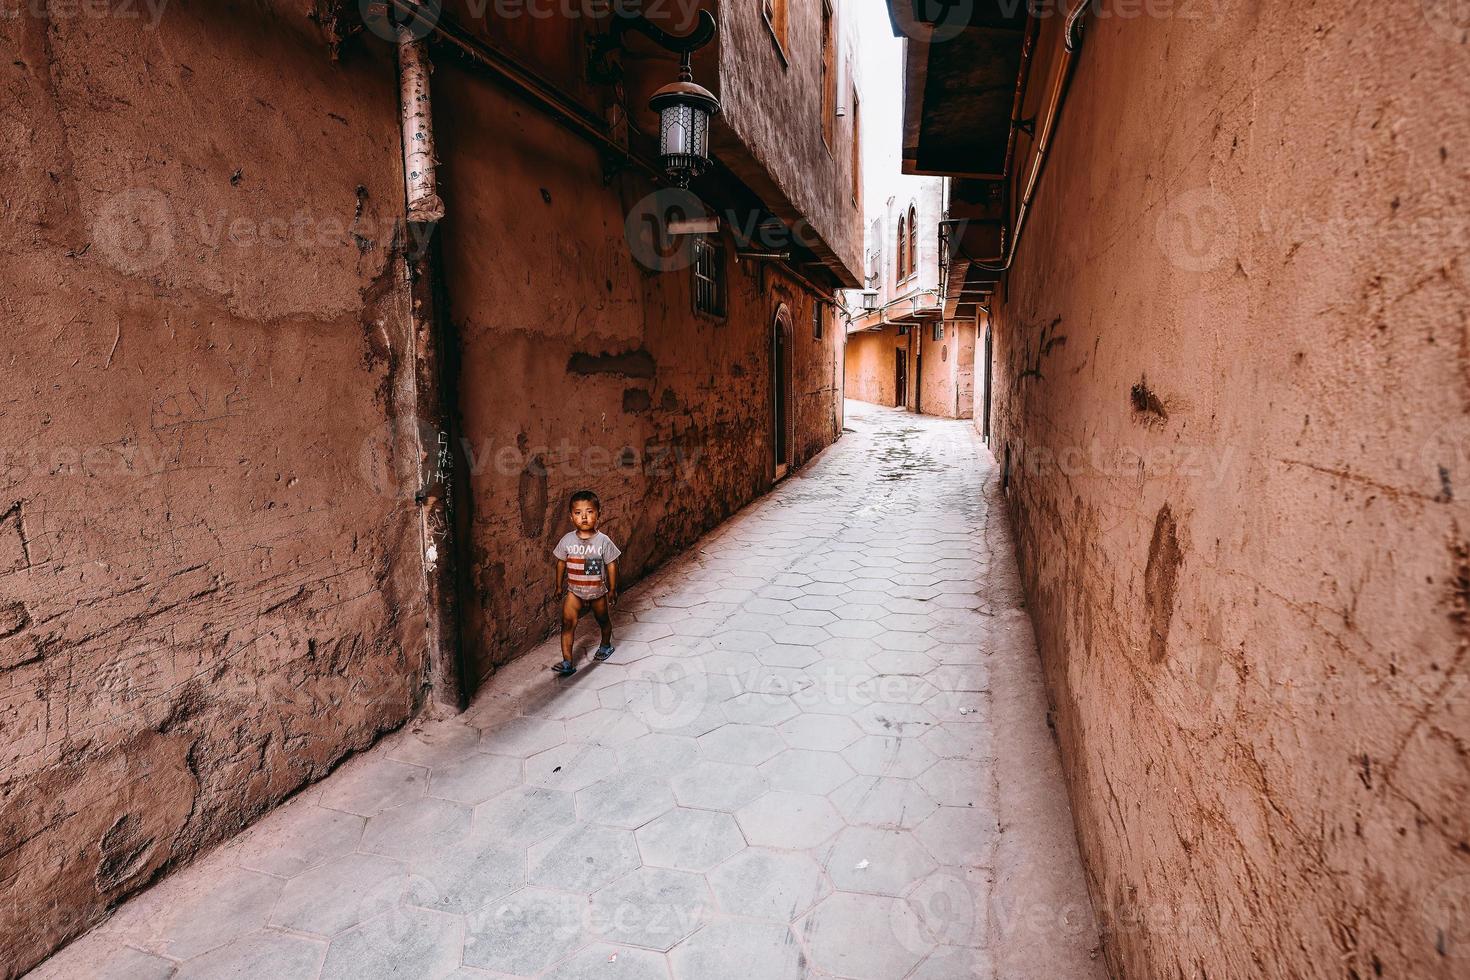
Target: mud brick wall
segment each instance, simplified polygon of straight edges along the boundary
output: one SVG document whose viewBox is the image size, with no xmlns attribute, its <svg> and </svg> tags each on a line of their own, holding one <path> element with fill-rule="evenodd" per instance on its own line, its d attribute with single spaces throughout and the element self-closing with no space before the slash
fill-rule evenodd
<svg viewBox="0 0 1470 980">
<path fill-rule="evenodd" d="M 0 19 L 5 97 L 0 303 L 5 341 L 0 376 L 0 973 L 18 973 L 102 917 L 110 906 L 238 829 L 420 708 L 425 680 L 414 426 L 408 416 L 401 164 L 393 51 L 379 39 L 359 35 L 333 61 L 321 18 L 294 4 L 173 1 L 166 8 L 73 6 Z M 770 266 L 730 263 L 728 314 L 718 321 L 693 313 L 688 268 L 651 273 L 630 257 L 624 216 L 652 187 L 626 175 L 606 186 L 599 155 L 454 59 L 442 59 L 434 84 L 448 220 L 440 234 L 471 465 L 465 635 L 477 683 L 551 628 L 548 551 L 563 527 L 566 494 L 588 484 L 602 493 L 630 582 L 770 486 L 771 327 L 783 303 L 793 324 L 794 457 L 804 462 L 841 432 L 835 330 L 813 338 L 811 296 Z M 582 57 L 574 23 L 565 50 Z"/>
<path fill-rule="evenodd" d="M 559 605 L 551 589 L 550 549 L 567 530 L 567 498 L 584 486 L 600 493 L 605 529 L 626 552 L 619 572 L 627 582 L 665 560 L 768 488 L 771 480 L 772 324 L 785 305 L 792 324 L 794 456 L 800 464 L 839 435 L 838 329 L 829 310 L 821 340 L 814 337 L 811 294 L 765 263 L 736 261 L 735 244 L 726 233 L 727 310 L 718 320 L 693 311 L 691 271 L 677 254 L 663 265 L 629 247 L 624 224 L 654 187 L 626 171 L 607 184 L 598 152 L 454 64 L 442 64 L 435 79 L 445 197 L 455 202 L 444 240 L 448 304 L 462 353 L 461 402 L 471 461 L 472 522 L 467 636 L 474 673 L 481 679 L 559 623 Z"/>
<path fill-rule="evenodd" d="M 155 21 L 143 4 L 104 17 L 72 5 L 47 18 L 28 13 L 2 19 L 4 116 L 0 405 L 0 974 L 22 969 L 174 863 L 227 836 L 415 710 L 423 677 L 416 520 L 380 447 L 398 405 L 395 365 L 404 350 L 405 309 L 392 242 L 402 203 L 392 58 L 333 65 L 319 33 L 297 8 L 274 16 L 256 3 L 170 3 Z"/>
<path fill-rule="evenodd" d="M 1011 462 L 1009 495 L 1029 602 L 1041 642 L 1082 841 L 1115 975 L 1130 977 L 1463 977 L 1470 969 L 1470 754 L 1470 698 L 1465 677 L 1470 607 L 1470 376 L 1466 372 L 1470 295 L 1465 259 L 1470 173 L 1470 27 L 1451 4 L 1316 4 L 1173 5 L 1179 16 L 1089 17 L 1085 46 L 1019 259 L 995 308 L 998 456 Z"/>
</svg>

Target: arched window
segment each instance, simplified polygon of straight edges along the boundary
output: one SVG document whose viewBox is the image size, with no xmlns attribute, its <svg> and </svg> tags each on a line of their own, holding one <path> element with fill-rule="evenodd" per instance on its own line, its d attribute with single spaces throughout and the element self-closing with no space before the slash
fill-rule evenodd
<svg viewBox="0 0 1470 980">
<path fill-rule="evenodd" d="M 917 268 L 917 246 L 918 236 L 916 207 L 911 205 L 908 215 L 909 232 L 908 237 L 908 251 L 906 267 L 909 274 L 913 274 Z"/>
<path fill-rule="evenodd" d="M 906 265 L 908 253 L 908 229 L 906 217 L 901 216 L 898 223 L 896 255 L 896 281 L 901 282 L 908 276 Z"/>
</svg>

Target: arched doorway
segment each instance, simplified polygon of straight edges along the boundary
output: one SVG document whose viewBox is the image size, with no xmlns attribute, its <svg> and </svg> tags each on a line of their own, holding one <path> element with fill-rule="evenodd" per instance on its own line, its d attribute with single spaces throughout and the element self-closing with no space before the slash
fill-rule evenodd
<svg viewBox="0 0 1470 980">
<path fill-rule="evenodd" d="M 781 304 L 776 311 L 772 327 L 771 371 L 772 393 L 772 441 L 774 465 L 774 480 L 780 480 L 786 475 L 791 465 L 794 422 L 791 401 L 792 353 L 792 330 L 790 313 L 786 304 Z"/>
</svg>

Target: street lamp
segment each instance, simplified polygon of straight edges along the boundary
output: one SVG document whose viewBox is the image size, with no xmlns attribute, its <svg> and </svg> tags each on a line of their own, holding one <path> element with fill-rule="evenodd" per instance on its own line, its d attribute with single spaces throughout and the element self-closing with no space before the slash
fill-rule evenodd
<svg viewBox="0 0 1470 980">
<path fill-rule="evenodd" d="M 720 104 L 713 94 L 693 81 L 690 51 L 684 51 L 679 80 L 658 90 L 650 100 L 650 107 L 660 115 L 660 158 L 666 174 L 681 188 L 687 187 L 692 179 L 700 175 L 710 165 L 709 142 L 711 118 L 720 111 Z"/>
</svg>

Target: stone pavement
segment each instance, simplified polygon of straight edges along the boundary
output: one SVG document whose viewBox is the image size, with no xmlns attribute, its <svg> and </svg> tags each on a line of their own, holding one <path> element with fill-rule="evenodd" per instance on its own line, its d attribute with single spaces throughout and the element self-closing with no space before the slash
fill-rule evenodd
<svg viewBox="0 0 1470 980">
<path fill-rule="evenodd" d="M 1104 976 L 1035 656 L 991 459 L 969 425 L 849 402 L 848 433 L 840 443 L 628 593 L 618 613 L 617 657 L 562 681 L 550 674 L 554 640 L 502 671 L 462 718 L 423 721 L 354 759 L 234 840 L 143 894 L 32 974 L 36 978 L 423 978 L 504 976 L 610 980 L 780 980 L 784 978 L 1088 978 Z M 577 644 L 584 658 L 596 642 L 590 619 Z"/>
</svg>

